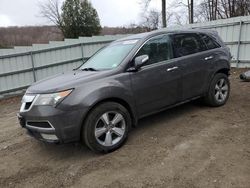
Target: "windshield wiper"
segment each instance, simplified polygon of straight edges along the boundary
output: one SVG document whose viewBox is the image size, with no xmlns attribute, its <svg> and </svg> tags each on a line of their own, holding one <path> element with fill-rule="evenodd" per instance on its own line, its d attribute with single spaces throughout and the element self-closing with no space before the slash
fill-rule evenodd
<svg viewBox="0 0 250 188">
<path fill-rule="evenodd" d="M 80 69 L 83 71 L 99 71 L 97 69 L 93 68 L 89 67 L 91 68 L 86 68 Z"/>
</svg>

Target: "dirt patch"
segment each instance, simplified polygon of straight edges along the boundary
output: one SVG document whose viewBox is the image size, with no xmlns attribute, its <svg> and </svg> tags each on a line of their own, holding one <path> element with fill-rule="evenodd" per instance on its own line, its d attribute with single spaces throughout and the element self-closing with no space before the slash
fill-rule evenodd
<svg viewBox="0 0 250 188">
<path fill-rule="evenodd" d="M 189 103 L 144 119 L 140 121 L 138 127 L 131 132 L 128 140 L 124 146 L 115 152 L 105 155 L 95 154 L 79 144 L 55 145 L 45 144 L 30 138 L 18 124 L 16 116 L 20 106 L 20 97 L 0 101 L 0 187 L 117 187 L 202 187 L 237 187 L 246 188 L 250 187 L 250 83 L 241 82 L 238 77 L 240 72 L 245 71 L 233 69 L 231 77 L 231 85 L 232 89 L 230 99 L 224 107 L 212 108 L 194 103 Z"/>
</svg>

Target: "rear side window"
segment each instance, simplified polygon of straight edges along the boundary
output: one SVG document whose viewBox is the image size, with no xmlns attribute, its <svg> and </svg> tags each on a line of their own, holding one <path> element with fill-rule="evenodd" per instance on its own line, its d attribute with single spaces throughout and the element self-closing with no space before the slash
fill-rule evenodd
<svg viewBox="0 0 250 188">
<path fill-rule="evenodd" d="M 216 41 L 207 35 L 203 34 L 200 34 L 202 39 L 206 45 L 208 49 L 213 49 L 221 47 Z"/>
<path fill-rule="evenodd" d="M 193 33 L 188 33 L 184 34 L 176 34 L 172 36 L 173 45 L 174 49 L 174 54 L 176 58 L 200 52 L 206 50 L 206 47 L 198 35 Z"/>
<path fill-rule="evenodd" d="M 170 40 L 168 35 L 159 35 L 161 36 L 154 37 L 147 41 L 138 52 L 135 57 L 137 57 L 143 55 L 147 55 L 149 56 L 149 60 L 146 65 L 155 64 L 155 63 L 165 61 L 173 58 L 171 45 Z"/>
</svg>

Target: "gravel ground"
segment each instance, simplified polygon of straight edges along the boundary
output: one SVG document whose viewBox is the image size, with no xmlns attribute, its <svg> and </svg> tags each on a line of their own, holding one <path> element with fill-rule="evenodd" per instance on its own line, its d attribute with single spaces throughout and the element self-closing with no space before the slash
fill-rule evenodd
<svg viewBox="0 0 250 188">
<path fill-rule="evenodd" d="M 104 155 L 96 154 L 79 144 L 55 145 L 42 143 L 26 135 L 25 130 L 19 127 L 16 116 L 20 106 L 20 97 L 13 98 L 0 101 L 0 187 L 117 187 L 185 187 L 189 188 L 196 187 L 219 187 L 226 188 L 230 187 L 245 188 L 250 188 L 250 83 L 241 82 L 238 78 L 239 73 L 244 70 L 232 70 L 231 83 L 232 90 L 230 99 L 225 106 L 217 108 L 211 108 L 192 102 L 140 120 L 138 127 L 132 130 L 128 140 L 124 146 L 115 152 Z"/>
</svg>

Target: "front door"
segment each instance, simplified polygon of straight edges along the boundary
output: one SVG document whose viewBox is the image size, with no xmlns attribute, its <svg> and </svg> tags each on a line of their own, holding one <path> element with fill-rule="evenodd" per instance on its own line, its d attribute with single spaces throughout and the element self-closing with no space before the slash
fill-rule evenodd
<svg viewBox="0 0 250 188">
<path fill-rule="evenodd" d="M 181 94 L 181 67 L 178 61 L 174 60 L 170 41 L 168 35 L 159 35 L 161 36 L 154 37 L 147 41 L 139 51 L 135 57 L 142 55 L 149 55 L 149 61 L 138 71 L 130 74 L 131 78 L 132 87 L 138 111 L 139 117 L 159 110 L 169 105 L 173 104 L 180 100 Z"/>
</svg>

